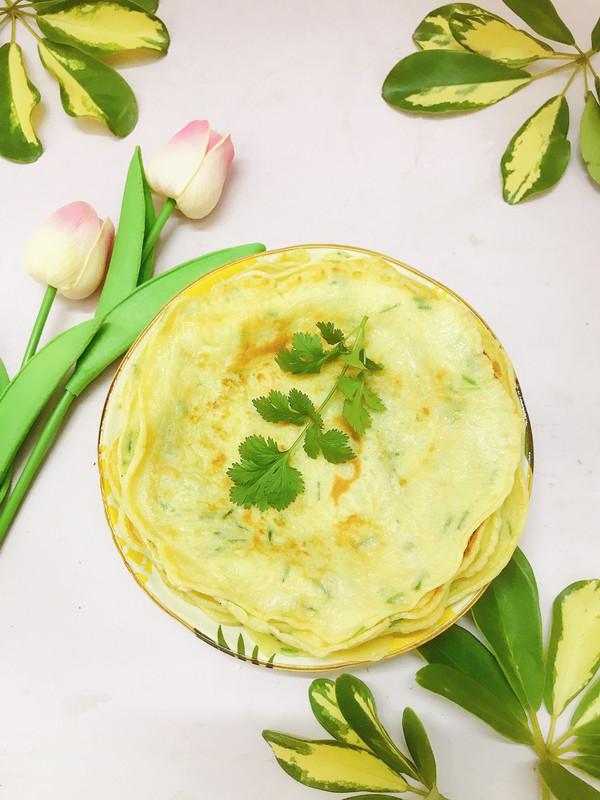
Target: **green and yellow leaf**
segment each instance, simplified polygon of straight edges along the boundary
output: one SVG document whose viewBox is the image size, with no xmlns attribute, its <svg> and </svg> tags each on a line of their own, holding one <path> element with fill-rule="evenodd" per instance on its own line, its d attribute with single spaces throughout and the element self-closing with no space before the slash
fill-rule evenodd
<svg viewBox="0 0 600 800">
<path fill-rule="evenodd" d="M 435 758 L 427 733 L 419 717 L 411 708 L 407 707 L 403 713 L 402 726 L 406 744 L 418 770 L 419 776 L 426 787 L 431 788 L 435 786 L 437 778 L 437 770 Z"/>
<path fill-rule="evenodd" d="M 595 52 L 600 51 L 600 17 L 592 32 L 591 38 L 592 48 Z"/>
<path fill-rule="evenodd" d="M 416 676 L 417 683 L 424 688 L 442 696 L 463 708 L 489 725 L 503 736 L 518 743 L 531 744 L 532 738 L 527 724 L 514 717 L 498 697 L 471 677 L 444 664 L 429 664 L 418 672 Z"/>
<path fill-rule="evenodd" d="M 466 49 L 505 64 L 517 67 L 524 66 L 539 59 L 551 57 L 555 52 L 552 47 L 522 30 L 516 28 L 506 21 L 489 12 L 482 10 L 468 14 L 462 13 L 453 14 L 450 19 L 450 28 L 455 39 Z"/>
<path fill-rule="evenodd" d="M 574 748 L 578 753 L 588 755 L 600 756 L 600 733 L 596 735 L 584 735 L 576 737 Z"/>
<path fill-rule="evenodd" d="M 578 694 L 590 683 L 600 666 L 600 580 L 578 581 L 568 587 L 556 598 L 553 608 L 553 619 L 547 659 L 547 679 L 545 693 L 545 701 L 550 714 L 559 715 L 571 701 Z"/>
<path fill-rule="evenodd" d="M 546 760 L 540 763 L 539 767 L 539 771 L 546 785 L 556 799 L 557 800 L 600 800 L 600 792 L 578 777 L 573 774 L 558 763 Z"/>
<path fill-rule="evenodd" d="M 574 45 L 574 39 L 572 34 L 560 17 L 551 0 L 504 0 L 505 4 L 530 26 L 535 32 L 548 39 L 570 45 Z"/>
<path fill-rule="evenodd" d="M 22 163 L 30 163 L 38 159 L 43 152 L 43 148 L 37 136 L 31 121 L 33 111 L 40 101 L 40 95 L 37 89 L 28 78 L 25 68 L 22 51 L 18 44 L 9 42 L 0 47 L 0 156 Z"/>
<path fill-rule="evenodd" d="M 504 674 L 523 707 L 537 710 L 541 705 L 544 687 L 544 668 L 541 618 L 537 585 L 530 564 L 518 548 L 510 562 L 489 587 L 473 609 L 472 614 L 476 625 L 487 641 Z"/>
<path fill-rule="evenodd" d="M 595 182 L 600 183 L 600 105 L 594 95 L 591 91 L 587 93 L 585 105 L 581 121 L 580 132 L 580 151 L 588 172 L 590 176 Z"/>
<path fill-rule="evenodd" d="M 339 741 L 359 747 L 365 747 L 364 743 L 352 729 L 340 711 L 337 701 L 334 681 L 327 679 L 317 679 L 312 682 L 309 688 L 309 701 L 314 714 L 317 720 L 327 732 Z"/>
<path fill-rule="evenodd" d="M 417 774 L 414 764 L 400 751 L 379 719 L 373 695 L 367 685 L 355 676 L 350 674 L 343 674 L 336 681 L 336 696 L 339 708 L 347 722 L 371 751 L 396 772 L 406 774 L 416 778 Z"/>
<path fill-rule="evenodd" d="M 600 779 L 600 754 L 591 754 L 589 755 L 579 755 L 572 759 L 571 763 L 575 767 L 580 770 L 597 779 Z"/>
<path fill-rule="evenodd" d="M 582 732 L 587 732 L 592 725 L 598 726 L 598 734 L 600 734 L 600 680 L 598 680 L 588 689 L 576 708 L 571 720 L 571 727 L 575 727 Z"/>
<path fill-rule="evenodd" d="M 474 110 L 492 105 L 526 86 L 532 79 L 529 73 L 493 61 L 475 53 L 438 50 L 430 50 L 411 54 L 396 64 L 385 79 L 382 92 L 384 99 L 393 106 L 409 111 L 424 113 L 443 113 Z"/>
<path fill-rule="evenodd" d="M 462 46 L 454 37 L 450 27 L 450 18 L 453 14 L 464 13 L 476 13 L 484 10 L 479 7 L 469 3 L 451 3 L 435 9 L 428 13 L 416 29 L 413 35 L 413 39 L 416 45 L 424 50 L 434 49 L 464 51 Z"/>
<path fill-rule="evenodd" d="M 104 55 L 127 51 L 145 49 L 166 53 L 169 46 L 169 35 L 167 29 L 159 19 L 136 5 L 132 5 L 124 0 L 99 0 L 84 2 L 80 0 L 67 0 L 57 6 L 38 12 L 37 22 L 44 35 L 54 42 L 75 46 L 95 55 Z"/>
<path fill-rule="evenodd" d="M 569 126 L 569 108 L 565 97 L 560 95 L 550 99 L 528 119 L 511 140 L 501 160 L 504 200 L 510 204 L 516 204 L 528 197 L 551 188 L 558 182 L 564 173 L 570 160 L 571 146 L 567 137 Z"/>
<path fill-rule="evenodd" d="M 518 722 L 526 726 L 528 721 L 526 712 L 508 682 L 495 658 L 479 639 L 459 625 L 455 625 L 419 649 L 420 654 L 430 663 L 444 664 L 467 675 L 494 695 L 502 704 L 507 712 Z"/>
<path fill-rule="evenodd" d="M 0 475 L 0 504 L 2 503 L 10 488 L 12 477 L 12 471 L 10 467 L 4 476 Z M 4 391 L 10 382 L 8 373 L 2 359 L 0 359 L 0 399 Z"/>
<path fill-rule="evenodd" d="M 105 124 L 118 137 L 127 136 L 135 127 L 138 117 L 138 111 L 136 98 L 126 81 L 114 70 L 88 54 L 68 45 L 55 43 L 45 39 L 39 42 L 38 47 L 41 60 L 45 67 L 59 82 L 62 105 L 68 114 L 75 117 L 91 117 Z"/>
<path fill-rule="evenodd" d="M 337 742 L 308 740 L 294 737 L 273 731 L 265 730 L 263 736 L 271 748 L 279 764 L 289 776 L 307 786 L 332 792 L 381 791 L 388 792 L 404 792 L 408 787 L 406 781 L 391 770 L 388 766 L 366 750 Z"/>
<path fill-rule="evenodd" d="M 159 4 L 159 0 L 130 0 L 131 2 L 140 7 L 146 11 L 153 14 L 157 11 Z"/>
</svg>

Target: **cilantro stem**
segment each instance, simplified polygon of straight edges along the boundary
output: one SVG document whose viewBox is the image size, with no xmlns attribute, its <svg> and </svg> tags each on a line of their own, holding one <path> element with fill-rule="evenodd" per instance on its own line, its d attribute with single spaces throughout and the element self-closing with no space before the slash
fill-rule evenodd
<svg viewBox="0 0 600 800">
<path fill-rule="evenodd" d="M 316 410 L 319 415 L 327 406 L 339 389 L 339 380 L 344 377 L 349 369 L 349 365 L 345 365 L 341 371 L 332 387 Z M 364 342 L 364 333 L 368 317 L 364 316 L 356 330 L 356 338 L 351 353 L 355 353 L 362 349 Z M 313 424 L 313 419 L 305 424 L 298 436 L 285 453 L 287 459 L 301 443 L 309 427 Z M 351 337 L 351 333 L 344 341 Z"/>
</svg>

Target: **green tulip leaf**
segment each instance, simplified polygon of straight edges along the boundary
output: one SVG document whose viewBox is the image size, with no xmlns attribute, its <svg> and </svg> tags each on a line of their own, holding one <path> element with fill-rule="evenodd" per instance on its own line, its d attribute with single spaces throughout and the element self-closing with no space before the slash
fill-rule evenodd
<svg viewBox="0 0 600 800">
<path fill-rule="evenodd" d="M 581 121 L 580 132 L 580 151 L 588 172 L 590 176 L 596 183 L 600 183 L 600 105 L 594 95 L 591 91 L 586 94 L 586 101 Z"/>
<path fill-rule="evenodd" d="M 575 727 L 583 732 L 588 732 L 591 726 L 595 725 L 598 729 L 598 734 L 600 734 L 600 679 L 592 685 L 588 689 L 576 708 L 571 720 L 571 727 Z"/>
<path fill-rule="evenodd" d="M 2 477 L 0 474 L 0 504 L 2 503 L 10 487 L 12 476 L 12 470 L 9 468 L 8 472 Z M 9 375 L 3 362 L 0 358 L 0 398 L 1 398 L 6 388 L 10 382 Z"/>
<path fill-rule="evenodd" d="M 261 244 L 248 244 L 211 253 L 185 263 L 153 278 L 137 288 L 124 300 L 119 303 L 107 313 L 95 337 L 78 361 L 75 369 L 67 385 L 67 389 L 74 395 L 79 395 L 102 371 L 127 350 L 145 328 L 167 302 L 176 294 L 195 280 L 213 269 L 238 259 L 262 252 L 266 248 Z"/>
<path fill-rule="evenodd" d="M 547 658 L 547 679 L 544 697 L 548 711 L 557 717 L 572 700 L 590 683 L 600 666 L 600 580 L 588 580 L 573 583 L 560 593 L 554 602 L 552 627 Z"/>
<path fill-rule="evenodd" d="M 156 17 L 135 5 L 119 0 L 66 0 L 48 9 L 38 10 L 37 22 L 44 35 L 54 42 L 74 46 L 94 55 L 107 55 L 125 51 L 145 49 L 166 53 L 169 46 L 169 34 L 163 23 Z"/>
<path fill-rule="evenodd" d="M 145 181 L 140 148 L 136 147 L 128 169 L 122 201 L 119 223 L 108 271 L 96 309 L 96 318 L 102 318 L 111 309 L 129 295 L 137 285 L 146 226 L 147 210 L 145 192 Z"/>
<path fill-rule="evenodd" d="M 505 4 L 531 27 L 538 34 L 548 39 L 570 45 L 574 45 L 574 39 L 572 34 L 558 14 L 551 0 L 504 0 Z"/>
<path fill-rule="evenodd" d="M 336 681 L 336 696 L 339 708 L 347 722 L 369 749 L 395 772 L 406 774 L 414 778 L 418 778 L 415 766 L 400 751 L 380 721 L 378 716 L 374 697 L 367 685 L 355 676 L 350 674 L 343 674 Z"/>
<path fill-rule="evenodd" d="M 100 323 L 95 319 L 84 322 L 69 329 L 56 337 L 34 355 L 13 379 L 0 396 L 0 476 L 5 475 L 28 432 L 68 372 L 95 335 Z"/>
<path fill-rule="evenodd" d="M 127 136 L 135 127 L 138 117 L 137 101 L 128 83 L 112 68 L 77 48 L 43 39 L 38 44 L 39 55 L 44 66 L 59 81 L 61 98 L 64 109 L 72 117 L 91 117 L 103 123 L 118 137 Z"/>
<path fill-rule="evenodd" d="M 317 679 L 312 682 L 309 688 L 309 701 L 314 715 L 323 728 L 338 741 L 360 747 L 365 747 L 364 743 L 352 729 L 342 714 L 337 703 L 335 683 L 328 679 Z"/>
<path fill-rule="evenodd" d="M 418 47 L 424 50 L 434 49 L 464 51 L 462 46 L 454 37 L 450 27 L 450 19 L 453 14 L 466 13 L 477 13 L 483 11 L 480 7 L 467 3 L 451 3 L 435 9 L 428 13 L 416 29 L 413 35 L 413 40 Z"/>
<path fill-rule="evenodd" d="M 496 695 L 466 674 L 444 664 L 429 664 L 420 670 L 416 676 L 417 683 L 427 689 L 442 696 L 460 706 L 492 727 L 503 736 L 517 743 L 532 744 L 532 737 L 527 725 L 513 716 Z"/>
<path fill-rule="evenodd" d="M 421 52 L 413 53 L 396 64 L 385 79 L 382 92 L 384 100 L 393 106 L 409 111 L 424 113 L 445 113 L 480 109 L 494 104 L 522 88 L 532 80 L 529 73 L 493 61 L 475 53 L 438 50 L 428 50 Z"/>
<path fill-rule="evenodd" d="M 145 247 L 148 235 L 153 226 L 157 216 L 153 200 L 153 195 L 146 178 L 142 164 L 142 173 L 145 210 L 145 222 L 144 245 Z M 138 283 L 144 283 L 152 276 L 154 269 L 156 249 L 156 244 L 151 249 L 150 253 L 142 265 L 139 272 Z"/>
<path fill-rule="evenodd" d="M 578 777 L 574 775 L 558 763 L 547 760 L 540 763 L 539 768 L 540 773 L 546 785 L 557 800 L 600 800 L 600 792 Z"/>
<path fill-rule="evenodd" d="M 580 755 L 573 758 L 570 762 L 573 766 L 582 771 L 595 778 L 600 779 L 600 755 L 596 754 L 590 755 Z"/>
<path fill-rule="evenodd" d="M 523 707 L 536 710 L 540 707 L 543 695 L 545 678 L 541 618 L 537 585 L 529 563 L 518 548 L 510 562 L 493 582 L 473 608 L 472 613 L 475 623 L 489 645 L 508 681 Z"/>
<path fill-rule="evenodd" d="M 564 173 L 570 160 L 571 146 L 567 137 L 569 126 L 569 110 L 565 96 L 560 95 L 550 99 L 529 118 L 512 138 L 501 160 L 501 167 L 503 179 L 503 195 L 506 202 L 516 204 L 533 195 L 551 188 L 558 182 Z"/>
<path fill-rule="evenodd" d="M 407 746 L 417 768 L 420 778 L 424 785 L 430 788 L 435 786 L 437 778 L 437 773 L 435 757 L 426 731 L 421 721 L 417 715 L 411 708 L 407 707 L 404 711 L 402 721 L 403 732 Z"/>
<path fill-rule="evenodd" d="M 8 42 L 0 47 L 0 156 L 22 163 L 30 163 L 38 159 L 44 150 L 31 122 L 32 113 L 40 101 L 40 94 L 28 77 L 25 68 L 22 51 L 19 45 L 13 42 Z"/>
<path fill-rule="evenodd" d="M 493 655 L 487 649 L 482 642 L 461 626 L 455 625 L 418 650 L 428 663 L 447 665 L 467 675 L 499 699 L 507 712 L 519 723 L 527 727 L 527 713 L 516 696 Z"/>
<path fill-rule="evenodd" d="M 592 48 L 596 52 L 600 50 L 600 18 L 596 24 L 592 32 L 591 38 Z"/>
<path fill-rule="evenodd" d="M 508 65 L 518 67 L 524 66 L 539 59 L 547 58 L 555 53 L 551 46 L 522 30 L 517 29 L 508 22 L 487 11 L 481 10 L 468 14 L 462 12 L 452 15 L 450 19 L 451 33 L 463 48 Z"/>
<path fill-rule="evenodd" d="M 375 756 L 366 750 L 337 742 L 308 740 L 294 737 L 273 731 L 265 730 L 262 735 L 271 748 L 279 764 L 288 775 L 306 786 L 332 792 L 378 791 L 403 792 L 408 788 L 406 781 Z"/>
</svg>

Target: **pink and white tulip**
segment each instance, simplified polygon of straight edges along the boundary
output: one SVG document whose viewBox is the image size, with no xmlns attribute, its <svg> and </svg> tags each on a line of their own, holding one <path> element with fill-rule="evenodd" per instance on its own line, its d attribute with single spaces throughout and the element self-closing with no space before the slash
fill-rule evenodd
<svg viewBox="0 0 600 800">
<path fill-rule="evenodd" d="M 52 214 L 37 230 L 30 241 L 25 256 L 25 270 L 41 284 L 54 287 L 64 296 L 71 299 L 82 299 L 92 294 L 103 280 L 111 254 L 114 237 L 114 226 L 110 219 L 101 220 L 92 206 L 82 201 L 76 201 L 62 207 Z"/>
<path fill-rule="evenodd" d="M 234 148 L 229 134 L 222 135 L 213 130 L 207 120 L 196 120 L 189 123 L 158 151 L 148 164 L 146 171 L 147 180 L 155 193 L 175 201 L 178 208 L 189 219 L 202 219 L 214 209 L 220 198 L 230 165 L 234 157 Z"/>
</svg>

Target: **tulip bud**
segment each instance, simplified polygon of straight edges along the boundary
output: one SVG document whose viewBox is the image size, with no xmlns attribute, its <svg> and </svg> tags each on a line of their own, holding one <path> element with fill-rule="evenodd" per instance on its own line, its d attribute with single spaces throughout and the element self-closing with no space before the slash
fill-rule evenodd
<svg viewBox="0 0 600 800">
<path fill-rule="evenodd" d="M 54 287 L 64 296 L 71 299 L 82 299 L 92 294 L 103 280 L 111 253 L 114 236 L 114 227 L 110 219 L 102 221 L 91 206 L 78 200 L 57 210 L 38 228 L 29 243 L 25 258 L 26 271 L 40 283 Z"/>
<path fill-rule="evenodd" d="M 220 197 L 228 171 L 234 156 L 234 149 L 229 134 L 223 136 L 212 130 L 208 121 L 195 120 L 191 122 L 176 134 L 152 159 L 146 169 L 147 180 L 154 192 L 164 197 L 173 199 L 182 213 L 187 217 L 193 219 L 202 219 L 214 209 Z"/>
</svg>

